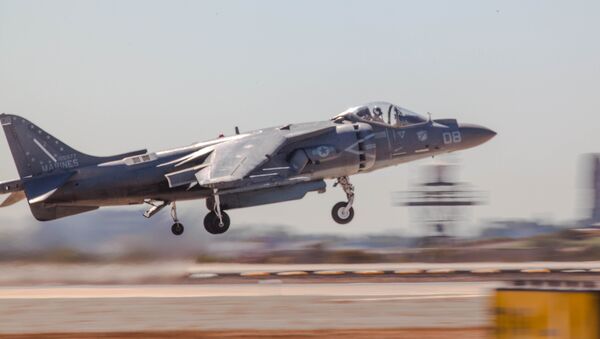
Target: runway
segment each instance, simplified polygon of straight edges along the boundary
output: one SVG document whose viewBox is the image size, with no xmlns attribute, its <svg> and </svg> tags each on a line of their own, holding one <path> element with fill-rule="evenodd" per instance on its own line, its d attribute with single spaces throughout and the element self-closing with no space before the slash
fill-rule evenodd
<svg viewBox="0 0 600 339">
<path fill-rule="evenodd" d="M 386 282 L 445 280 L 457 278 L 461 280 L 469 279 L 508 280 L 520 278 L 529 278 L 537 274 L 551 274 L 563 277 L 581 277 L 596 279 L 600 274 L 600 261 L 580 262 L 534 262 L 512 263 L 383 263 L 361 264 L 234 264 L 226 263 L 196 264 L 191 261 L 162 261 L 139 263 L 60 263 L 22 263 L 14 262 L 0 263 L 0 286 L 35 286 L 45 284 L 68 284 L 72 285 L 97 284 L 130 284 L 221 283 L 254 282 L 260 279 L 283 279 L 310 282 L 315 279 L 334 278 L 337 282 L 348 281 L 363 281 L 368 277 L 385 278 Z"/>
<path fill-rule="evenodd" d="M 260 330 L 378 328 L 482 327 L 488 323 L 488 294 L 499 284 L 490 282 L 422 283 L 282 284 L 268 281 L 260 284 L 200 285 L 52 286 L 34 287 L 0 287 L 0 333 L 22 333 L 184 330 L 222 330 L 253 329 Z"/>
<path fill-rule="evenodd" d="M 338 264 L 316 265 L 197 264 L 178 261 L 174 262 L 114 264 L 29 264 L 7 263 L 0 266 L 0 335 L 58 333 L 57 338 L 62 338 L 64 333 L 87 333 L 144 332 L 136 337 L 167 336 L 164 331 L 204 331 L 200 334 L 176 334 L 189 337 L 205 336 L 206 331 L 215 331 L 217 337 L 234 331 L 276 331 L 263 336 L 300 331 L 335 330 L 324 337 L 365 338 L 344 331 L 357 331 L 390 329 L 404 331 L 417 329 L 439 333 L 427 338 L 443 338 L 448 329 L 454 329 L 461 338 L 483 337 L 490 322 L 490 295 L 495 288 L 517 281 L 556 287 L 556 283 L 569 284 L 585 282 L 593 285 L 579 285 L 586 288 L 593 286 L 600 273 L 600 262 L 527 263 L 377 264 L 343 265 Z M 398 337 L 400 332 L 390 332 L 389 338 Z M 303 338 L 309 335 L 302 331 L 297 337 Z"/>
</svg>

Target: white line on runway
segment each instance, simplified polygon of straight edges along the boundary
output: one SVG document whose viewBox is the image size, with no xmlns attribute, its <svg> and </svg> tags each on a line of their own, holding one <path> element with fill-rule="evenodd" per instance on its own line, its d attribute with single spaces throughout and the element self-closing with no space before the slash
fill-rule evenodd
<svg viewBox="0 0 600 339">
<path fill-rule="evenodd" d="M 107 285 L 93 286 L 79 286 L 7 287 L 0 288 L 0 300 L 5 299 L 85 299 L 108 298 L 157 298 L 252 297 L 285 296 L 316 296 L 339 297 L 417 297 L 437 295 L 469 295 L 485 293 L 499 286 L 499 283 L 487 282 L 450 282 L 446 283 L 384 283 L 310 284 L 237 284 L 215 285 L 131 285 L 111 286 Z"/>
<path fill-rule="evenodd" d="M 366 298 L 344 299 L 331 299 L 326 301 L 333 302 L 373 302 L 382 301 L 417 300 L 424 300 L 447 299 L 460 299 L 477 298 L 486 297 L 486 294 L 467 294 L 465 295 L 433 295 L 411 296 L 388 297 L 386 298 Z"/>
</svg>

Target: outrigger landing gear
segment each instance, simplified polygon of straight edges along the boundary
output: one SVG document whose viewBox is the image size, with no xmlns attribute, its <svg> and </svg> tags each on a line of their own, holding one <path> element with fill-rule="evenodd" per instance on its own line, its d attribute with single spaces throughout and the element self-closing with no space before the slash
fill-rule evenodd
<svg viewBox="0 0 600 339">
<path fill-rule="evenodd" d="M 335 222 L 342 224 L 346 224 L 353 220 L 354 214 L 353 204 L 354 198 L 354 186 L 350 182 L 348 176 L 338 177 L 336 184 L 335 182 L 334 187 L 340 184 L 346 194 L 347 198 L 347 202 L 339 202 L 335 204 L 332 210 L 332 216 Z"/>
<path fill-rule="evenodd" d="M 173 219 L 174 223 L 171 227 L 171 230 L 174 235 L 178 236 L 184 233 L 184 226 L 179 221 L 177 217 L 176 202 L 172 201 L 171 211 L 171 215 Z"/>
<path fill-rule="evenodd" d="M 229 229 L 230 223 L 230 219 L 228 215 L 221 209 L 220 199 L 216 188 L 213 192 L 214 199 L 214 203 L 212 207 L 212 211 L 207 214 L 204 219 L 204 224 L 206 231 L 212 234 L 220 234 L 224 233 Z"/>
<path fill-rule="evenodd" d="M 147 199 L 143 201 L 151 207 L 144 212 L 144 217 L 149 218 L 156 214 L 159 211 L 170 204 L 166 201 Z M 175 223 L 171 226 L 171 230 L 173 234 L 179 236 L 184 232 L 184 227 L 179 221 L 177 217 L 176 204 L 174 201 L 171 204 L 171 216 L 174 222 Z"/>
</svg>

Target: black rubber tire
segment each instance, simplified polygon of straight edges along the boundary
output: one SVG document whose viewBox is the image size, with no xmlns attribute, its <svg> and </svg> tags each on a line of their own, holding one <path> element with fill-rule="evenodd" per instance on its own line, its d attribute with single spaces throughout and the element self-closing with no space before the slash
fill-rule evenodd
<svg viewBox="0 0 600 339">
<path fill-rule="evenodd" d="M 331 213 L 332 217 L 336 223 L 341 224 L 347 224 L 352 221 L 352 220 L 354 216 L 354 210 L 352 206 L 350 209 L 348 215 L 345 219 L 340 215 L 339 211 L 347 206 L 347 202 L 339 202 L 334 205 L 334 206 Z"/>
<path fill-rule="evenodd" d="M 230 224 L 230 220 L 229 216 L 225 212 L 221 212 L 223 220 L 223 226 L 219 226 L 219 219 L 216 213 L 211 211 L 205 216 L 204 221 L 204 226 L 207 232 L 211 234 L 222 234 L 226 232 L 229 228 Z"/>
<path fill-rule="evenodd" d="M 184 227 L 181 223 L 177 222 L 171 226 L 171 230 L 174 235 L 179 236 L 184 233 Z"/>
</svg>

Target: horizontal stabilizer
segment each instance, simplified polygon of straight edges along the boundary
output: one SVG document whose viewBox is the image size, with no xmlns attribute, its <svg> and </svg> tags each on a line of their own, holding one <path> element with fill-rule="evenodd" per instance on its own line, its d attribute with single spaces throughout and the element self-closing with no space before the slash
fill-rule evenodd
<svg viewBox="0 0 600 339">
<path fill-rule="evenodd" d="M 0 182 L 0 194 L 12 193 L 15 192 L 22 191 L 23 189 L 21 180 L 17 179 L 17 180 L 8 181 Z"/>
<path fill-rule="evenodd" d="M 14 204 L 26 198 L 25 193 L 22 191 L 12 192 L 1 204 L 0 202 L 0 208 L 2 207 L 6 207 Z"/>
<path fill-rule="evenodd" d="M 99 208 L 98 206 L 54 206 L 48 207 L 41 204 L 35 204 L 29 206 L 35 218 L 40 221 L 45 221 L 52 220 L 68 216 L 70 216 L 95 210 Z"/>
</svg>

